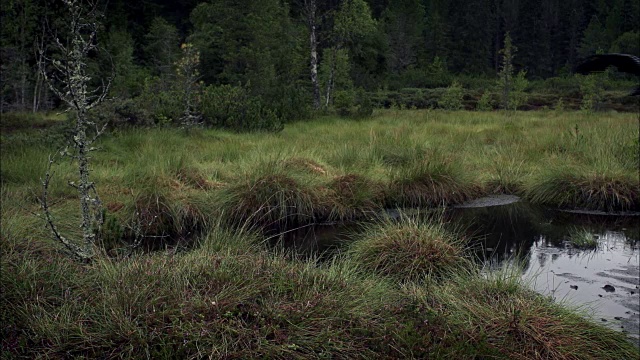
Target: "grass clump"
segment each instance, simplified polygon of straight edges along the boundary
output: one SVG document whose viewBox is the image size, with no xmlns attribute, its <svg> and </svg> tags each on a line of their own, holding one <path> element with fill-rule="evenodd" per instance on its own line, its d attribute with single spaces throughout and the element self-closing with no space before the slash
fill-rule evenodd
<svg viewBox="0 0 640 360">
<path fill-rule="evenodd" d="M 440 278 L 466 265 L 468 261 L 463 254 L 463 245 L 461 240 L 443 228 L 442 224 L 429 222 L 424 222 L 401 215 L 400 220 L 396 222 L 389 220 L 384 221 L 380 224 L 371 228 L 367 228 L 349 248 L 348 257 L 362 268 L 384 276 L 389 276 L 402 281 L 419 281 L 428 278 Z"/>
<path fill-rule="evenodd" d="M 400 168 L 392 173 L 389 188 L 389 197 L 388 201 L 390 206 L 429 207 L 461 203 L 479 194 L 478 186 L 468 182 L 466 178 L 456 164 L 436 159 L 431 159 L 414 162 Z"/>
<path fill-rule="evenodd" d="M 231 222 L 237 225 L 243 224 L 247 221 L 259 227 L 285 227 L 311 223 L 328 215 L 328 208 L 312 178 L 298 174 L 286 171 L 282 161 L 276 161 L 259 164 L 248 172 L 240 176 L 237 182 L 221 189 L 217 195 L 218 200 L 223 213 Z"/>
<path fill-rule="evenodd" d="M 119 260 L 99 258 L 92 265 L 83 267 L 58 256 L 45 261 L 31 253 L 14 251 L 7 255 L 7 238 L 2 240 L 2 265 L 10 274 L 2 277 L 2 332 L 5 355 L 29 358 L 40 356 L 59 358 L 78 356 L 108 358 L 323 358 L 354 358 L 403 357 L 399 349 L 402 339 L 391 333 L 393 313 L 389 309 L 400 300 L 385 283 L 358 273 L 349 267 L 336 265 L 330 269 L 319 268 L 315 264 L 287 260 L 283 257 L 267 253 L 257 245 L 257 238 L 249 233 L 213 227 L 195 251 L 175 254 L 158 253 Z"/>
<path fill-rule="evenodd" d="M 575 228 L 570 234 L 568 238 L 568 243 L 575 248 L 582 249 L 597 249 L 598 245 L 597 237 L 589 231 L 585 229 L 581 229 Z"/>
<path fill-rule="evenodd" d="M 520 278 L 520 268 L 508 268 L 486 274 L 476 270 L 460 272 L 448 282 L 434 285 L 407 287 L 408 291 L 428 308 L 434 322 L 441 325 L 438 329 L 445 342 L 457 347 L 461 342 L 465 347 L 464 352 L 467 357 L 522 359 L 629 359 L 638 357 L 638 349 L 623 336 L 613 330 L 604 328 L 580 315 L 578 310 L 570 309 L 528 289 Z"/>
<path fill-rule="evenodd" d="M 600 173 L 593 171 L 583 171 L 564 168 L 556 168 L 552 167 L 540 174 L 526 189 L 526 196 L 532 203 L 562 208 L 577 208 L 606 211 L 632 211 L 640 209 L 640 185 L 636 179 L 614 173 Z"/>
<path fill-rule="evenodd" d="M 359 218 L 363 215 L 381 210 L 384 193 L 383 185 L 364 176 L 356 174 L 349 174 L 336 177 L 328 184 L 328 188 L 333 192 L 332 210 L 333 214 L 332 218 L 341 220 L 347 220 Z"/>
</svg>

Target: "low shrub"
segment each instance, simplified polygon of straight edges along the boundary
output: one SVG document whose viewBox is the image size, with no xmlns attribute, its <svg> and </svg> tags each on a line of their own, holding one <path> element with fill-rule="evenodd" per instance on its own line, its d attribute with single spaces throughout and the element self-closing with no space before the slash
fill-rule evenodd
<svg viewBox="0 0 640 360">
<path fill-rule="evenodd" d="M 114 100 L 103 102 L 89 113 L 90 120 L 98 124 L 107 124 L 112 128 L 117 128 L 143 126 L 150 126 L 154 125 L 154 114 L 149 112 L 143 104 L 138 100 L 126 99 L 127 100 L 115 99 Z"/>
<path fill-rule="evenodd" d="M 438 106 L 446 110 L 459 110 L 463 108 L 462 100 L 463 98 L 464 90 L 458 81 L 454 81 L 445 91 L 442 95 L 438 102 Z"/>
<path fill-rule="evenodd" d="M 485 91 L 482 95 L 478 101 L 476 105 L 476 110 L 479 111 L 490 111 L 494 108 L 491 102 L 491 94 L 489 91 Z"/>
<path fill-rule="evenodd" d="M 260 98 L 252 95 L 244 87 L 227 85 L 214 86 L 212 85 L 205 88 L 202 97 L 201 110 L 205 123 L 209 125 L 226 128 L 239 132 L 248 131 L 282 131 L 283 125 L 280 119 L 272 108 L 265 106 Z"/>
</svg>

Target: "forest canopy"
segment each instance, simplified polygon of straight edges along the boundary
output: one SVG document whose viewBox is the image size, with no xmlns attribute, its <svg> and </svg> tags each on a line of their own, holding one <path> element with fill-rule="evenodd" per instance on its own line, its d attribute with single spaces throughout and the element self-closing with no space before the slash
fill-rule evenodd
<svg viewBox="0 0 640 360">
<path fill-rule="evenodd" d="M 90 69 L 96 82 L 116 72 L 109 97 L 119 99 L 116 110 L 135 122 L 157 123 L 176 120 L 182 114 L 179 64 L 189 55 L 197 64 L 195 93 L 205 120 L 215 125 L 236 125 L 262 119 L 258 127 L 279 127 L 279 123 L 304 116 L 314 103 L 311 97 L 321 97 L 323 106 L 358 103 L 364 92 L 447 87 L 458 77 L 466 88 L 487 84 L 473 79 L 495 79 L 501 68 L 501 51 L 508 32 L 514 47 L 513 68 L 531 81 L 567 77 L 580 60 L 595 53 L 618 52 L 640 55 L 640 3 L 633 0 L 565 0 L 511 1 L 495 0 L 400 0 L 396 1 L 362 0 L 293 0 L 233 1 L 225 0 L 139 1 L 111 0 L 100 3 L 103 15 L 97 41 L 102 50 L 91 55 Z M 35 111 L 56 108 L 59 104 L 44 84 L 40 69 L 46 65 L 36 49 L 47 45 L 55 34 L 64 34 L 65 20 L 58 0 L 3 0 L 1 19 L 1 111 Z M 246 118 L 229 118 L 224 115 L 231 108 L 240 108 Z M 190 43 L 191 55 L 184 54 L 182 44 Z M 317 79 L 313 80 L 309 70 L 315 66 Z M 312 30 L 315 43 L 309 43 Z"/>
</svg>

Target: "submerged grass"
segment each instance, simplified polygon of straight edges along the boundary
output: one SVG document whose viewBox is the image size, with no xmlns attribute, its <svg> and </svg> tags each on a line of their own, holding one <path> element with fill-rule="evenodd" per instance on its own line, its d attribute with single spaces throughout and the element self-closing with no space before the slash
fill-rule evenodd
<svg viewBox="0 0 640 360">
<path fill-rule="evenodd" d="M 268 251 L 259 236 L 245 229 L 276 223 L 282 228 L 318 221 L 358 219 L 387 205 L 432 206 L 457 203 L 486 192 L 526 193 L 532 199 L 553 206 L 586 206 L 583 199 L 601 209 L 637 209 L 637 158 L 632 149 L 639 134 L 634 117 L 627 114 L 602 114 L 592 117 L 574 113 L 515 113 L 508 120 L 498 113 L 398 111 L 382 112 L 367 121 L 346 121 L 330 117 L 311 122 L 291 124 L 279 134 L 235 134 L 207 129 L 189 135 L 173 129 L 134 129 L 111 134 L 100 141 L 104 151 L 92 153 L 91 173 L 108 213 L 106 255 L 124 245 L 138 226 L 153 252 L 128 256 L 99 256 L 91 265 L 76 264 L 63 253 L 36 216 L 46 154 L 57 150 L 50 142 L 40 146 L 34 131 L 2 133 L 0 259 L 0 317 L 3 358 L 129 357 L 184 358 L 637 358 L 638 352 L 621 334 L 611 332 L 527 290 L 513 277 L 486 277 L 467 262 L 460 238 L 442 230 L 441 224 L 414 219 L 368 226 L 346 255 L 325 263 L 305 262 Z M 66 235 L 78 235 L 77 192 L 65 184 L 75 176 L 75 165 L 67 159 L 57 166 L 51 193 L 54 213 Z M 550 164 L 563 164 L 581 171 L 562 196 L 554 196 Z M 175 251 L 184 239 L 189 243 L 188 251 Z"/>
<path fill-rule="evenodd" d="M 569 235 L 568 243 L 572 246 L 579 249 L 596 249 L 598 246 L 598 241 L 596 236 L 591 232 L 586 229 L 574 228 Z"/>
</svg>

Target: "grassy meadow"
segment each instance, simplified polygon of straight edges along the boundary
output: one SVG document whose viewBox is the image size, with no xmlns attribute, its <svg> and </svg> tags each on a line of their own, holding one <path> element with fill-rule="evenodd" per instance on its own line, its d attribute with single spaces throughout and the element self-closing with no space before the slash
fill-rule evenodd
<svg viewBox="0 0 640 360">
<path fill-rule="evenodd" d="M 470 260 L 463 234 L 447 230 L 437 218 L 421 221 L 402 216 L 398 221 L 371 220 L 383 208 L 433 208 L 496 193 L 516 194 L 536 204 L 559 208 L 640 212 L 639 157 L 639 119 L 637 114 L 548 111 L 522 112 L 452 112 L 429 110 L 384 110 L 365 120 L 349 120 L 330 116 L 288 124 L 282 132 L 240 134 L 212 129 L 145 128 L 112 131 L 97 141 L 101 149 L 91 154 L 91 174 L 107 212 L 101 235 L 100 254 L 88 265 L 73 261 L 53 239 L 40 214 L 41 180 L 47 169 L 47 156 L 56 152 L 66 128 L 61 119 L 23 116 L 2 125 L 0 262 L 2 271 L 0 317 L 3 358 L 283 358 L 408 358 L 617 359 L 638 357 L 640 351 L 620 334 L 587 320 L 578 311 L 536 294 L 521 282 L 518 268 L 487 274 Z M 296 259 L 285 252 L 268 250 L 261 230 L 281 231 L 320 222 L 354 222 L 367 219 L 368 223 L 344 250 L 329 262 Z M 77 191 L 66 183 L 75 179 L 78 166 L 64 157 L 55 164 L 49 199 L 59 227 L 70 237 L 80 238 Z M 142 233 L 142 247 L 131 250 L 127 244 Z"/>
</svg>

